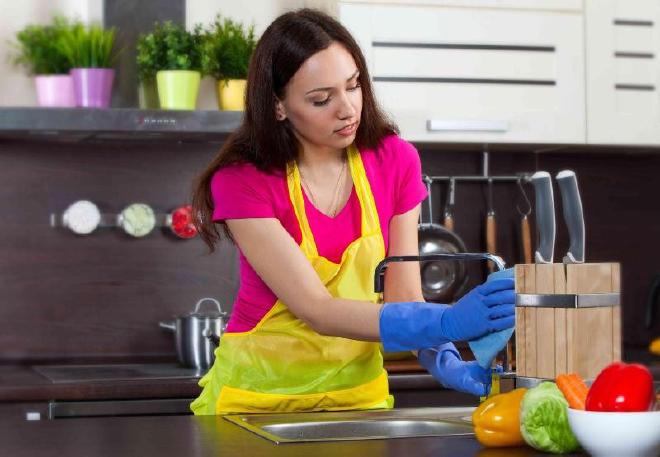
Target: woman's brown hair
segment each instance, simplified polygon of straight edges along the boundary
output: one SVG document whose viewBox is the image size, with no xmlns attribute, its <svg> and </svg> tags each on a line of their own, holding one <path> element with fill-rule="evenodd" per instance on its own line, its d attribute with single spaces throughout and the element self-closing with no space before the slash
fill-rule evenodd
<svg viewBox="0 0 660 457">
<path fill-rule="evenodd" d="M 288 121 L 276 121 L 276 98 L 283 99 L 287 83 L 309 57 L 327 48 L 334 42 L 342 44 L 352 56 L 358 69 L 363 101 L 361 120 L 356 134 L 355 143 L 358 148 L 375 149 L 384 137 L 397 131 L 397 127 L 386 118 L 376 103 L 365 59 L 358 45 L 347 29 L 336 20 L 324 13 L 311 9 L 302 9 L 281 15 L 267 28 L 260 39 L 252 56 L 248 70 L 244 117 L 238 129 L 229 136 L 216 156 L 196 180 L 193 191 L 192 204 L 195 224 L 201 237 L 213 253 L 220 236 L 217 224 L 212 221 L 213 203 L 210 186 L 213 177 L 217 170 L 232 163 L 247 162 L 266 172 L 285 172 L 288 164 L 297 159 L 300 146 Z M 231 240 L 226 224 L 222 223 L 224 234 Z"/>
</svg>

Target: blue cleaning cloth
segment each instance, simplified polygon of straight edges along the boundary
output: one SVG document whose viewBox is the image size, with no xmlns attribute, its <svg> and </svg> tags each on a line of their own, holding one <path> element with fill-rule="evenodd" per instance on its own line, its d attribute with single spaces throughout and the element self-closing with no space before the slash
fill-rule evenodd
<svg viewBox="0 0 660 457">
<path fill-rule="evenodd" d="M 489 334 L 478 339 L 467 342 L 473 353 L 478 364 L 484 368 L 489 368 L 496 356 L 506 345 L 512 335 L 514 328 L 510 328 Z M 500 271 L 494 272 L 487 277 L 487 282 L 495 279 L 514 278 L 514 272 L 513 267 Z"/>
</svg>

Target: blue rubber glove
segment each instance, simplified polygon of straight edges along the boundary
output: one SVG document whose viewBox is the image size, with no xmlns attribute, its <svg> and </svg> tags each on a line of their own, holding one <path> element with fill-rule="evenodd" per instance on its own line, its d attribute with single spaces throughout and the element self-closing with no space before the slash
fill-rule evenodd
<svg viewBox="0 0 660 457">
<path fill-rule="evenodd" d="M 381 340 L 386 353 L 435 347 L 451 341 L 471 340 L 496 331 L 511 327 L 515 324 L 514 283 L 513 279 L 498 279 L 477 286 L 452 306 L 441 304 L 418 302 L 386 303 L 381 310 L 379 322 Z"/>
<path fill-rule="evenodd" d="M 443 328 L 443 334 L 452 341 L 463 340 L 472 340 L 488 334 L 510 328 L 515 325 L 515 281 L 510 278 L 490 280 L 471 290 L 443 314 L 441 324 Z"/>
<path fill-rule="evenodd" d="M 421 365 L 429 371 L 429 373 L 445 387 L 477 396 L 486 396 L 490 391 L 492 380 L 492 372 L 491 368 L 483 368 L 475 361 L 463 361 L 453 344 L 449 343 L 436 348 L 428 349 L 424 349 L 418 352 L 418 359 Z"/>
</svg>

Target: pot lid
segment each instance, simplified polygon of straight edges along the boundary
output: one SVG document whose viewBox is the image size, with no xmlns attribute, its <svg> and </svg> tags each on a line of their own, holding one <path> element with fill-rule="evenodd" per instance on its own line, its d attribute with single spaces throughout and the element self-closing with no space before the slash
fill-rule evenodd
<svg viewBox="0 0 660 457">
<path fill-rule="evenodd" d="M 189 317 L 201 317 L 199 318 L 208 317 L 213 318 L 222 317 L 228 314 L 222 310 L 219 302 L 215 299 L 210 297 L 206 297 L 201 299 L 197 302 L 193 311 L 185 315 Z M 201 305 L 206 302 L 211 302 L 216 305 L 217 309 L 207 310 L 200 310 Z"/>
</svg>

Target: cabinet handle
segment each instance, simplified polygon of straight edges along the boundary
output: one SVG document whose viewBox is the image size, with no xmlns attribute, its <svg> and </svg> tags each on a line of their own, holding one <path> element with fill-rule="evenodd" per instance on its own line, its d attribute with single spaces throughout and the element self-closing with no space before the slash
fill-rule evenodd
<svg viewBox="0 0 660 457">
<path fill-rule="evenodd" d="M 441 132 L 457 131 L 480 132 L 507 132 L 509 128 L 509 124 L 507 121 L 487 120 L 447 120 L 431 119 L 427 121 L 427 130 L 432 132 L 436 131 Z"/>
</svg>

